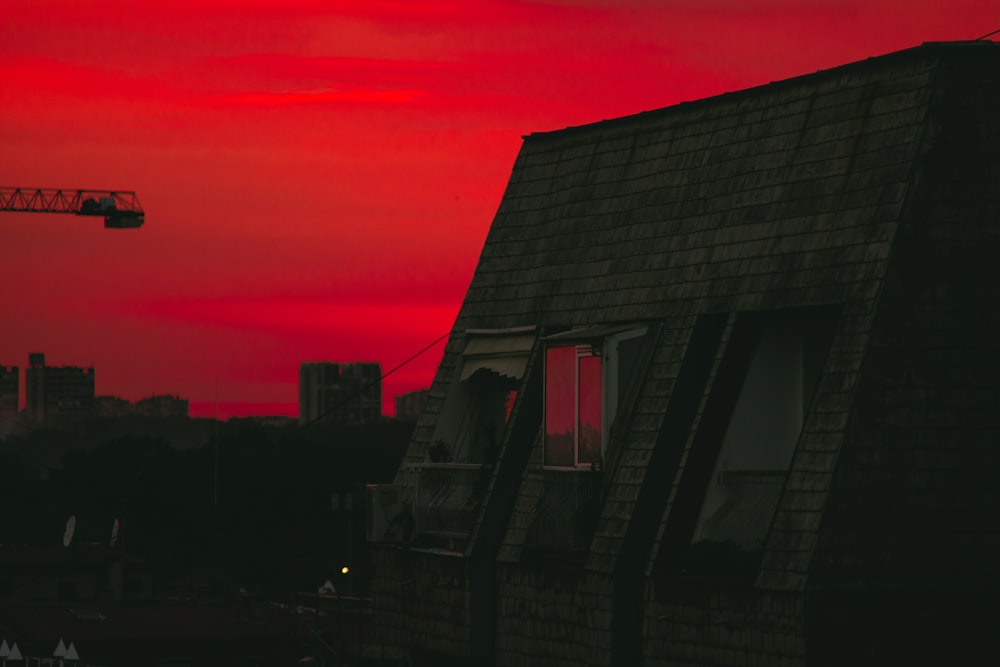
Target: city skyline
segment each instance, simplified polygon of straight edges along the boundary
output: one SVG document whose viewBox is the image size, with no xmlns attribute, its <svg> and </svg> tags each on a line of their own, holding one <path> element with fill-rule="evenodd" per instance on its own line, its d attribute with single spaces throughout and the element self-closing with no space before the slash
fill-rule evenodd
<svg viewBox="0 0 1000 667">
<path fill-rule="evenodd" d="M 23 365 L 30 351 L 45 350 L 56 364 L 95 366 L 98 395 L 112 393 L 133 400 L 166 390 L 189 398 L 192 416 L 230 416 L 297 413 L 298 364 L 310 359 L 367 360 L 391 369 L 451 329 L 524 135 L 617 117 L 780 80 L 931 41 L 975 39 L 997 28 L 995 3 L 978 0 L 951 3 L 848 0 L 800 5 L 783 0 L 514 2 L 341 3 L 216 0 L 135 6 L 120 0 L 7 2 L 0 37 L 0 186 L 122 189 L 136 191 L 147 213 L 144 228 L 106 231 L 96 218 L 2 213 L 0 364 Z M 394 396 L 430 385 L 444 346 L 439 344 L 384 382 L 383 412 L 390 415 Z"/>
<path fill-rule="evenodd" d="M 310 361 L 300 363 L 298 408 L 296 416 L 305 424 L 342 413 L 351 424 L 374 420 L 378 417 L 393 417 L 400 409 L 400 399 L 407 405 L 405 418 L 414 419 L 413 403 L 428 391 L 426 387 L 402 393 L 388 399 L 382 396 L 383 373 L 379 363 L 354 361 Z M 143 414 L 157 412 L 155 404 L 168 400 L 183 404 L 186 417 L 189 401 L 176 392 L 157 391 L 133 400 L 121 397 L 116 391 L 97 392 L 94 366 L 47 363 L 44 353 L 34 352 L 25 365 L 0 363 L 0 420 L 8 427 L 21 417 L 41 423 L 45 417 L 33 413 L 44 410 L 44 382 L 39 383 L 45 372 L 56 373 L 61 377 L 86 379 L 89 384 L 88 394 L 93 405 L 86 416 L 114 416 L 121 410 Z M 384 408 L 387 402 L 393 404 L 394 410 L 388 413 Z M 315 378 L 307 370 L 322 374 Z M 34 377 L 36 389 L 30 388 Z M 306 388 L 307 382 L 317 386 Z M 32 399 L 35 391 L 42 392 Z"/>
</svg>

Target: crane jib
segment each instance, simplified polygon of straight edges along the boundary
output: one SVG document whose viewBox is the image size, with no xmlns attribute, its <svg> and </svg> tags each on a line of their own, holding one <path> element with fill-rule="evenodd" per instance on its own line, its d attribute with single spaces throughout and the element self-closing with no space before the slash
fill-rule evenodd
<svg viewBox="0 0 1000 667">
<path fill-rule="evenodd" d="M 97 216 L 105 218 L 105 228 L 134 228 L 142 226 L 144 222 L 144 212 L 134 191 L 29 188 L 17 187 L 0 187 L 0 211 L 55 213 L 68 213 L 83 216 Z"/>
</svg>

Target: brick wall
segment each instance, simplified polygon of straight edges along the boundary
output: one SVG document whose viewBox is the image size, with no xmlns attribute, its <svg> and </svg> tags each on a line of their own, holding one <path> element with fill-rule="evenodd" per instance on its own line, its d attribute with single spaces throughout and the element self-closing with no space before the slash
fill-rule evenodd
<svg viewBox="0 0 1000 667">
<path fill-rule="evenodd" d="M 787 667 L 805 664 L 805 604 L 803 595 L 745 590 L 728 590 L 724 587 L 693 589 L 667 585 L 658 591 L 656 583 L 650 580 L 646 588 L 646 612 L 643 647 L 645 656 L 643 665 L 647 667 L 684 667 L 698 665 L 745 667 L 772 665 Z"/>
<path fill-rule="evenodd" d="M 596 573 L 507 563 L 497 568 L 498 585 L 502 592 L 498 597 L 496 664 L 507 667 L 597 665 L 610 665 L 611 637 L 611 602 L 610 577 Z"/>
<path fill-rule="evenodd" d="M 471 652 L 468 578 L 465 559 L 390 547 L 381 547 L 373 550 L 375 562 L 375 594 L 377 639 L 382 643 L 443 653 L 454 656 L 469 656 Z"/>
</svg>

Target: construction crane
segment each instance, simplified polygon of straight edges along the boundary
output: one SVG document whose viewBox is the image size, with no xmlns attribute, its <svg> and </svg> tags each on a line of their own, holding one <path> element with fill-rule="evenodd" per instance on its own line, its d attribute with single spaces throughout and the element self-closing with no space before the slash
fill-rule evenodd
<svg viewBox="0 0 1000 667">
<path fill-rule="evenodd" d="M 67 213 L 83 216 L 95 216 L 104 217 L 105 228 L 137 228 L 144 224 L 144 214 L 135 192 L 96 190 L 74 190 L 9 187 L 0 187 L 0 211 L 22 212 Z"/>
</svg>

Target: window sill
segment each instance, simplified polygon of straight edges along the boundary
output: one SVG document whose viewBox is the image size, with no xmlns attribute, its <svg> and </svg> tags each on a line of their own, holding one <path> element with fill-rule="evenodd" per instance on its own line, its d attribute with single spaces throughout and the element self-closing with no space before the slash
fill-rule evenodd
<svg viewBox="0 0 1000 667">
<path fill-rule="evenodd" d="M 602 467 L 601 463 L 594 463 L 590 464 L 583 464 L 575 466 L 559 466 L 543 465 L 543 469 L 548 471 L 561 472 L 596 473 L 601 471 Z"/>
<path fill-rule="evenodd" d="M 452 558 L 464 558 L 466 554 L 456 551 L 450 549 L 434 547 L 414 547 L 412 546 L 407 548 L 407 551 L 418 553 L 428 554 L 438 556 L 442 556 Z"/>
</svg>

